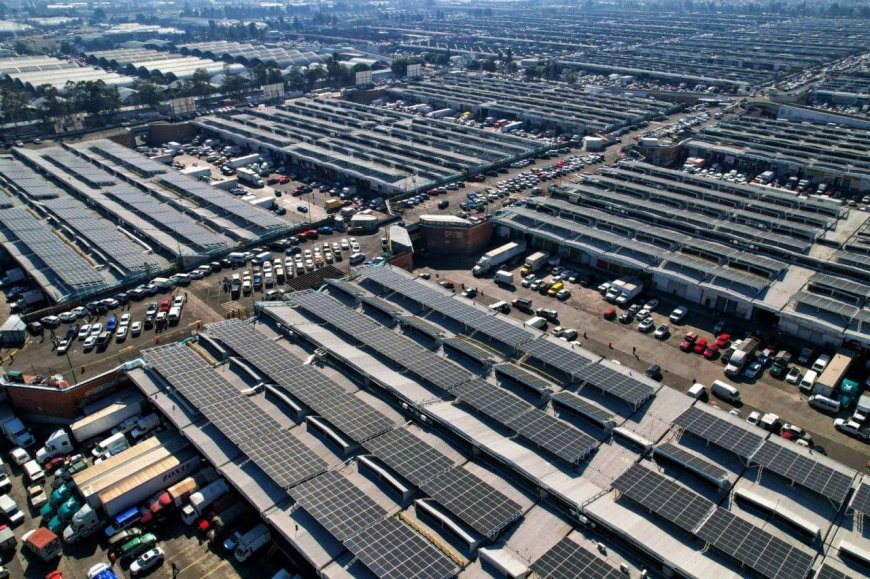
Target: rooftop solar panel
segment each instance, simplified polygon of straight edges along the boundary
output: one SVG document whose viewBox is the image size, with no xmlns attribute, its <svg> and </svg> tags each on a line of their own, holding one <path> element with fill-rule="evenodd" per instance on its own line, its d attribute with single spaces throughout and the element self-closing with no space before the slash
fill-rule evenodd
<svg viewBox="0 0 870 579">
<path fill-rule="evenodd" d="M 494 365 L 494 370 L 497 376 L 505 377 L 523 386 L 543 395 L 552 391 L 554 384 L 546 380 L 536 373 L 525 370 L 511 363 Z"/>
<path fill-rule="evenodd" d="M 387 514 L 386 510 L 355 486 L 340 472 L 328 471 L 320 475 L 300 484 L 289 490 L 291 497 L 337 539 L 342 541 L 356 535 L 384 519 Z"/>
<path fill-rule="evenodd" d="M 418 486 L 453 467 L 453 462 L 446 456 L 404 429 L 395 429 L 380 436 L 370 439 L 363 444 L 366 449 L 410 482 Z"/>
<path fill-rule="evenodd" d="M 687 431 L 732 452 L 742 458 L 747 459 L 760 447 L 763 441 L 762 436 L 750 430 L 748 426 L 736 425 L 721 417 L 717 416 L 713 413 L 718 411 L 705 412 L 695 407 L 691 407 L 674 420 L 674 424 L 683 428 Z"/>
<path fill-rule="evenodd" d="M 474 379 L 456 387 L 451 393 L 463 402 L 500 423 L 507 424 L 516 417 L 535 408 L 515 395 L 485 381 L 480 379 Z"/>
<path fill-rule="evenodd" d="M 852 509 L 864 515 L 870 515 L 870 484 L 866 483 L 859 484 L 859 486 L 854 495 L 850 505 Z"/>
<path fill-rule="evenodd" d="M 836 569 L 832 566 L 828 564 L 824 564 L 815 575 L 815 579 L 852 579 L 846 573 Z"/>
<path fill-rule="evenodd" d="M 717 507 L 712 514 L 697 531 L 697 536 L 708 543 L 746 565 L 761 575 L 770 579 L 793 579 L 799 577 L 806 577 L 815 557 L 776 537 L 747 521 L 722 508 Z"/>
<path fill-rule="evenodd" d="M 624 579 L 624 575 L 604 560 L 598 557 L 584 547 L 570 539 L 565 537 L 532 564 L 531 568 L 537 576 L 543 579 Z"/>
<path fill-rule="evenodd" d="M 518 504 L 469 471 L 459 467 L 455 467 L 420 485 L 421 490 L 440 504 L 470 527 L 485 537 L 494 538 L 506 527 L 522 516 L 522 509 Z"/>
<path fill-rule="evenodd" d="M 770 441 L 765 441 L 751 459 L 751 463 L 763 467 L 820 494 L 839 505 L 844 501 L 850 490 L 854 474 L 850 476 L 792 449 Z"/>
<path fill-rule="evenodd" d="M 522 351 L 543 363 L 572 377 L 577 372 L 589 365 L 590 361 L 582 356 L 571 350 L 560 346 L 544 338 L 540 338 L 523 344 Z"/>
<path fill-rule="evenodd" d="M 545 449 L 569 463 L 577 464 L 593 452 L 598 445 L 598 441 L 569 424 L 539 410 L 533 408 L 531 411 L 521 414 L 508 422 L 507 426 L 525 438 Z"/>
<path fill-rule="evenodd" d="M 613 413 L 573 393 L 565 391 L 563 391 L 552 394 L 551 399 L 555 404 L 565 407 L 579 414 L 592 421 L 603 428 L 613 428 L 616 424 L 616 418 Z"/>
<path fill-rule="evenodd" d="M 488 366 L 493 364 L 496 358 L 496 354 L 468 340 L 461 337 L 443 338 L 442 343 L 446 349 L 450 348 L 455 350 L 472 360 L 483 366 Z"/>
<path fill-rule="evenodd" d="M 690 453 L 683 449 L 675 445 L 668 443 L 663 443 L 653 448 L 655 455 L 660 455 L 687 468 L 695 473 L 719 486 L 726 486 L 728 479 L 728 472 L 721 468 L 700 457 Z"/>
<path fill-rule="evenodd" d="M 613 482 L 613 488 L 653 512 L 661 516 L 684 530 L 691 532 L 701 523 L 715 506 L 712 502 L 669 479 L 639 464 L 634 464 Z"/>
<path fill-rule="evenodd" d="M 583 387 L 591 386 L 620 399 L 632 406 L 637 407 L 641 405 L 654 395 L 655 389 L 645 382 L 601 364 L 590 364 L 578 370 L 575 374 L 575 379 L 582 381 Z"/>
<path fill-rule="evenodd" d="M 369 570 L 381 579 L 445 579 L 455 576 L 459 570 L 458 566 L 441 551 L 414 531 L 411 527 L 395 518 L 388 518 L 380 521 L 346 540 L 344 544 Z"/>
</svg>

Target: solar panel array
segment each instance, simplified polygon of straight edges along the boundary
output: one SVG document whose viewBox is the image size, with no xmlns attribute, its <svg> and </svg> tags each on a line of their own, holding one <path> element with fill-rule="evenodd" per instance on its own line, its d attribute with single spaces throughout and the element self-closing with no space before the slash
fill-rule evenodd
<svg viewBox="0 0 870 579">
<path fill-rule="evenodd" d="M 669 443 L 663 443 L 653 448 L 654 453 L 665 457 L 684 466 L 689 469 L 714 482 L 721 485 L 728 480 L 728 472 L 704 459 L 688 452 L 682 448 Z"/>
<path fill-rule="evenodd" d="M 693 532 L 715 506 L 712 502 L 675 482 L 639 464 L 634 464 L 613 482 L 613 488 L 653 512 L 661 516 L 686 531 Z"/>
<path fill-rule="evenodd" d="M 390 317 L 392 317 L 402 310 L 400 307 L 392 303 L 373 296 L 361 295 L 357 297 L 358 301 L 365 306 L 371 307 Z"/>
<path fill-rule="evenodd" d="M 328 471 L 320 475 L 300 484 L 289 490 L 291 497 L 338 540 L 342 541 L 355 535 L 384 519 L 388 512 L 346 478 L 343 474 L 333 471 Z"/>
<path fill-rule="evenodd" d="M 442 339 L 442 344 L 459 352 L 470 359 L 483 366 L 488 366 L 493 364 L 497 358 L 492 352 L 481 347 L 460 336 L 455 337 Z"/>
<path fill-rule="evenodd" d="M 380 286 L 385 293 L 396 293 L 425 307 L 441 314 L 466 327 L 468 332 L 477 339 L 492 341 L 515 348 L 533 339 L 536 335 L 487 312 L 483 311 L 445 294 L 423 282 L 414 280 L 385 268 L 371 268 L 362 274 Z"/>
<path fill-rule="evenodd" d="M 494 371 L 497 376 L 501 375 L 542 395 L 551 392 L 553 384 L 535 373 L 527 371 L 511 363 L 502 363 L 494 366 Z"/>
<path fill-rule="evenodd" d="M 472 473 L 460 467 L 455 467 L 420 485 L 421 490 L 440 504 L 470 527 L 485 537 L 494 538 L 502 530 L 522 516 L 521 506 Z"/>
<path fill-rule="evenodd" d="M 144 220 L 154 224 L 163 230 L 179 236 L 195 246 L 201 248 L 227 247 L 228 240 L 217 234 L 201 226 L 190 216 L 126 183 L 120 183 L 114 186 L 106 187 L 102 190 L 107 196 L 133 211 Z"/>
<path fill-rule="evenodd" d="M 605 561 L 574 541 L 565 537 L 532 564 L 531 568 L 537 576 L 543 579 L 624 579 L 624 575 Z"/>
<path fill-rule="evenodd" d="M 696 407 L 690 407 L 674 420 L 674 424 L 683 428 L 687 431 L 732 452 L 742 458 L 747 459 L 753 455 L 763 442 L 763 437 L 751 431 L 746 427 L 736 425 L 721 417 L 714 415 L 719 411 L 705 412 Z"/>
<path fill-rule="evenodd" d="M 355 442 L 362 442 L 389 430 L 396 426 L 388 417 L 359 398 L 349 393 L 312 366 L 305 365 L 284 348 L 257 330 L 251 324 L 237 320 L 230 320 L 208 326 L 208 334 L 226 345 L 267 376 L 282 390 L 308 407 L 331 423 Z"/>
<path fill-rule="evenodd" d="M 583 416 L 604 428 L 608 428 L 616 425 L 616 419 L 613 414 L 605 409 L 593 404 L 573 393 L 565 391 L 555 393 L 551 395 L 551 400 L 555 403 L 565 407 Z"/>
<path fill-rule="evenodd" d="M 576 380 L 581 380 L 585 386 L 591 386 L 618 398 L 626 402 L 633 407 L 637 407 L 641 405 L 654 395 L 655 390 L 652 386 L 632 377 L 600 364 L 590 364 L 576 371 L 574 376 Z"/>
<path fill-rule="evenodd" d="M 529 412 L 519 415 L 505 424 L 525 438 L 544 448 L 560 458 L 572 464 L 577 464 L 597 448 L 598 441 L 569 424 L 538 409 L 534 409 Z"/>
<path fill-rule="evenodd" d="M 445 472 L 454 466 L 453 461 L 439 451 L 404 429 L 396 429 L 365 442 L 363 446 L 376 457 L 382 461 L 410 482 L 418 487 L 425 482 Z"/>
<path fill-rule="evenodd" d="M 64 284 L 74 290 L 90 289 L 95 290 L 107 285 L 102 275 L 82 256 L 61 240 L 54 232 L 25 209 L 13 207 L 0 210 L 0 224 L 16 238 Z"/>
<path fill-rule="evenodd" d="M 851 508 L 864 515 L 870 515 L 870 484 L 863 483 L 858 486 L 851 502 Z"/>
<path fill-rule="evenodd" d="M 570 349 L 562 347 L 544 338 L 538 339 L 524 344 L 522 348 L 523 352 L 550 367 L 558 370 L 572 377 L 577 372 L 591 364 L 591 362 Z"/>
<path fill-rule="evenodd" d="M 824 564 L 818 571 L 815 576 L 815 579 L 851 579 L 846 573 L 836 569 L 828 564 Z"/>
<path fill-rule="evenodd" d="M 534 409 L 532 405 L 513 394 L 481 379 L 474 379 L 456 387 L 452 392 L 458 399 L 487 416 L 505 425 L 518 416 Z"/>
<path fill-rule="evenodd" d="M 789 448 L 767 440 L 751 458 L 751 463 L 761 466 L 824 496 L 839 505 L 845 500 L 850 490 L 853 477 L 838 471 L 820 462 Z"/>
<path fill-rule="evenodd" d="M 812 564 L 814 557 L 726 510 L 717 507 L 711 516 L 697 531 L 697 536 L 708 543 L 746 565 L 761 575 L 770 579 L 790 579 L 806 577 Z"/>
<path fill-rule="evenodd" d="M 64 194 L 62 190 L 17 160 L 10 158 L 0 158 L 0 174 L 7 180 L 14 184 L 30 198 L 39 201 L 58 197 Z M 5 199 L 0 198 L 1 207 L 11 207 L 12 203 Z"/>
<path fill-rule="evenodd" d="M 394 518 L 386 518 L 344 542 L 349 551 L 380 579 L 445 579 L 455 576 L 459 570 L 458 566 L 442 552 L 418 534 L 409 526 Z"/>
<path fill-rule="evenodd" d="M 425 381 L 445 391 L 450 391 L 458 385 L 471 379 L 472 375 L 461 367 L 421 346 L 412 340 L 386 328 L 367 317 L 345 306 L 333 298 L 316 292 L 296 292 L 288 298 L 302 309 L 326 322 L 352 339 L 356 340 L 381 355 L 404 367 Z"/>
<path fill-rule="evenodd" d="M 146 350 L 143 355 L 149 367 L 155 370 L 174 388 L 214 424 L 278 485 L 285 488 L 303 481 L 325 470 L 327 463 L 289 432 L 281 428 L 280 424 L 238 390 L 190 348 L 182 344 Z"/>
<path fill-rule="evenodd" d="M 435 341 L 439 340 L 444 335 L 445 331 L 441 328 L 437 327 L 414 316 L 406 315 L 400 315 L 396 318 L 403 327 L 408 327 L 426 336 Z"/>
</svg>

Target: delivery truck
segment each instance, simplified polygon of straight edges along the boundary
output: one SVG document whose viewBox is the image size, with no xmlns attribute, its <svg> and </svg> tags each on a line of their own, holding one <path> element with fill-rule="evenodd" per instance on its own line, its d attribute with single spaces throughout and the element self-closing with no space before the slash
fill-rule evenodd
<svg viewBox="0 0 870 579">
<path fill-rule="evenodd" d="M 250 165 L 254 163 L 259 163 L 261 159 L 260 154 L 251 154 L 247 155 L 228 160 L 225 165 L 230 167 L 236 169 Z"/>
<path fill-rule="evenodd" d="M 513 273 L 509 271 L 504 270 L 500 270 L 495 273 L 494 278 L 494 282 L 505 285 L 510 286 L 514 285 Z"/>
<path fill-rule="evenodd" d="M 854 359 L 854 353 L 846 349 L 840 349 L 827 364 L 823 369 L 813 387 L 813 394 L 821 395 L 829 398 L 833 398 L 838 385 L 843 379 L 851 366 Z"/>
<path fill-rule="evenodd" d="M 219 544 L 222 543 L 232 528 L 249 520 L 253 520 L 253 512 L 243 501 L 238 501 L 230 507 L 222 512 L 212 517 L 209 521 L 209 529 L 207 532 L 207 537 L 210 542 Z"/>
<path fill-rule="evenodd" d="M 237 170 L 236 176 L 241 183 L 255 188 L 263 186 L 262 178 L 255 172 L 247 168 L 243 167 Z"/>
<path fill-rule="evenodd" d="M 526 257 L 524 264 L 521 270 L 521 275 L 525 276 L 538 271 L 546 264 L 549 257 L 549 253 L 538 251 Z"/>
<path fill-rule="evenodd" d="M 264 523 L 260 523 L 242 535 L 235 547 L 234 552 L 235 557 L 238 562 L 243 562 L 250 558 L 257 550 L 269 543 L 271 537 L 267 526 Z"/>
<path fill-rule="evenodd" d="M 206 508 L 223 495 L 230 491 L 226 482 L 222 479 L 218 479 L 205 487 L 201 490 L 191 495 L 188 503 L 182 508 L 181 512 L 182 520 L 188 525 L 193 525 L 196 520 L 202 515 Z"/>
<path fill-rule="evenodd" d="M 35 439 L 33 435 L 20 419 L 16 417 L 12 410 L 7 403 L 0 403 L 0 430 L 9 443 L 14 447 L 28 448 L 35 444 Z"/>
<path fill-rule="evenodd" d="M 526 251 L 526 243 L 523 241 L 519 242 L 510 242 L 486 253 L 481 257 L 472 269 L 472 274 L 477 277 L 484 275 L 490 271 L 506 263 L 515 257 L 520 255 Z"/>
<path fill-rule="evenodd" d="M 759 345 L 759 339 L 752 337 L 746 337 L 740 344 L 731 356 L 725 370 L 725 374 L 733 378 L 739 376 L 744 367 L 748 364 L 750 360 L 756 351 Z"/>
</svg>

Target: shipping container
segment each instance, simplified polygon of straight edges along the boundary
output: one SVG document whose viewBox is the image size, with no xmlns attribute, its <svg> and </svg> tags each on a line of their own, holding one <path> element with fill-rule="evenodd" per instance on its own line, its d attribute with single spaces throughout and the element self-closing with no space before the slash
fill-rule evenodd
<svg viewBox="0 0 870 579">
<path fill-rule="evenodd" d="M 178 480 L 197 469 L 200 463 L 199 457 L 193 449 L 188 448 L 164 459 L 150 467 L 142 470 L 120 482 L 99 495 L 99 499 L 104 511 L 108 516 L 112 516 L 133 505 L 139 504 L 159 491 L 168 487 Z"/>
</svg>

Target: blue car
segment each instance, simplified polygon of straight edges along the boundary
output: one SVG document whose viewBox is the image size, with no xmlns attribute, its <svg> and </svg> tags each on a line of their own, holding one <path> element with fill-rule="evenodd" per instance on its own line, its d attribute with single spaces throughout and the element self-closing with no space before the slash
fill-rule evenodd
<svg viewBox="0 0 870 579">
<path fill-rule="evenodd" d="M 297 254 L 302 252 L 302 249 L 298 246 L 293 246 L 285 249 L 285 254 L 288 255 L 292 255 Z"/>
<path fill-rule="evenodd" d="M 318 228 L 318 232 L 321 234 L 332 234 L 334 229 L 330 226 L 322 226 Z"/>
<path fill-rule="evenodd" d="M 308 211 L 308 209 L 306 205 L 299 205 L 296 210 L 302 213 L 307 213 Z"/>
</svg>

